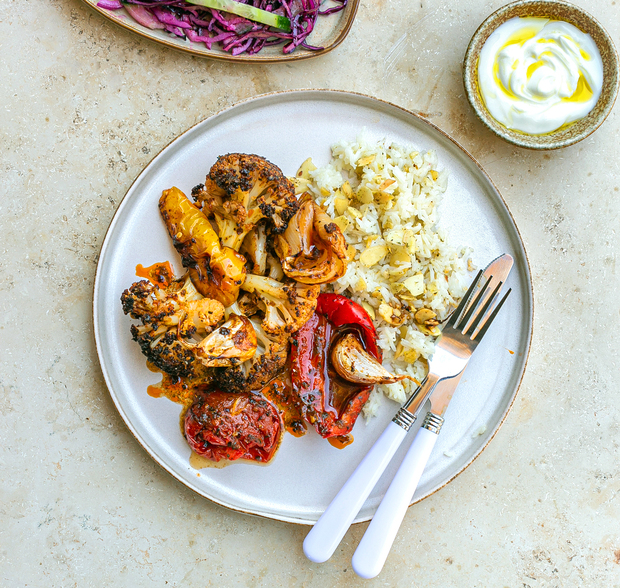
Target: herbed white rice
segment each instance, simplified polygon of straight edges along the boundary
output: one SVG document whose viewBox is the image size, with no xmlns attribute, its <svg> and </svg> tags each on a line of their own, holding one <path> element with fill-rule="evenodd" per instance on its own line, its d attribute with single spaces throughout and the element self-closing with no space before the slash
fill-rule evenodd
<svg viewBox="0 0 620 588">
<path fill-rule="evenodd" d="M 385 368 L 400 374 L 407 373 L 420 382 L 427 371 L 427 360 L 433 352 L 436 327 L 419 323 L 414 320 L 415 311 L 424 308 L 434 311 L 438 320 L 444 319 L 466 291 L 469 249 L 464 247 L 456 249 L 448 244 L 446 233 L 438 224 L 438 206 L 447 187 L 448 175 L 446 171 L 438 171 L 437 157 L 434 151 L 422 152 L 384 140 L 379 142 L 369 141 L 363 132 L 355 141 L 342 141 L 332 146 L 332 161 L 326 166 L 309 172 L 308 190 L 342 229 L 349 248 L 349 262 L 346 274 L 331 286 L 336 293 L 344 293 L 365 307 L 373 318 L 378 332 L 378 345 L 383 351 Z M 375 415 L 383 395 L 402 404 L 416 387 L 410 380 L 400 383 L 377 386 L 364 408 L 364 415 L 368 418 Z"/>
</svg>

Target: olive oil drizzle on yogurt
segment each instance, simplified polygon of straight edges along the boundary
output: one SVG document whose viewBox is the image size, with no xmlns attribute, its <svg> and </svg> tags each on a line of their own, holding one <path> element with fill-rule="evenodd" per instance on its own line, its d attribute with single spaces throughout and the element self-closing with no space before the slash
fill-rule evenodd
<svg viewBox="0 0 620 588">
<path fill-rule="evenodd" d="M 492 116 L 503 125 L 511 129 L 530 134 L 543 134 L 552 132 L 587 115 L 595 105 L 601 92 L 603 77 L 602 61 L 597 47 L 592 38 L 569 23 L 541 18 L 517 18 L 504 22 L 487 40 L 481 52 L 478 67 L 478 78 L 481 97 Z"/>
</svg>

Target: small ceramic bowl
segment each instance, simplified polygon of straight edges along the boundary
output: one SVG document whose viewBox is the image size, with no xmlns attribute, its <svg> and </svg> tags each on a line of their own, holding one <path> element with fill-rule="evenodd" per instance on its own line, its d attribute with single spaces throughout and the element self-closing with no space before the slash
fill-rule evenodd
<svg viewBox="0 0 620 588">
<path fill-rule="evenodd" d="M 611 111 L 617 95 L 620 76 L 620 69 L 618 55 L 611 38 L 598 21 L 579 7 L 560 0 L 519 0 L 501 8 L 489 16 L 480 26 L 470 41 L 465 57 L 463 67 L 464 83 L 468 99 L 479 119 L 493 132 L 508 142 L 521 147 L 540 150 L 548 150 L 566 147 L 584 139 L 596 130 L 603 122 Z M 479 93 L 477 68 L 480 52 L 485 42 L 498 26 L 515 17 L 543 17 L 568 22 L 592 37 L 599 49 L 603 63 L 603 85 L 601 94 L 595 107 L 587 116 L 559 130 L 543 135 L 530 135 L 510 130 L 495 120 L 488 111 Z"/>
</svg>

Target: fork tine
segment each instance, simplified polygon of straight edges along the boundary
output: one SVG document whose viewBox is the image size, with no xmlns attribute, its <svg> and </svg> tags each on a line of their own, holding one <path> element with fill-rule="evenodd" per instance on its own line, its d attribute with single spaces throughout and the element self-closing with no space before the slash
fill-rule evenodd
<svg viewBox="0 0 620 588">
<path fill-rule="evenodd" d="M 511 292 L 511 289 L 509 289 L 498 304 L 496 306 L 488 318 L 487 318 L 479 332 L 473 338 L 474 341 L 479 342 L 483 337 L 504 303 L 508 297 Z"/>
<path fill-rule="evenodd" d="M 487 313 L 488 310 L 491 306 L 503 285 L 503 282 L 499 281 L 495 288 L 483 301 L 484 302 L 481 307 L 477 308 L 471 323 L 463 330 L 463 334 L 469 331 L 472 335 L 475 333 L 478 326 Z"/>
<path fill-rule="evenodd" d="M 488 289 L 488 287 L 492 279 L 492 276 L 489 276 L 479 290 L 469 306 L 464 316 L 460 319 L 455 327 L 458 329 L 463 329 L 463 333 L 467 332 L 465 328 L 466 327 L 481 301 L 484 299 Z"/>
<path fill-rule="evenodd" d="M 446 322 L 446 326 L 453 326 L 459 321 L 460 317 L 467 305 L 473 293 L 474 292 L 483 273 L 481 269 L 472 282 L 469 288 L 461 300 L 461 301 L 455 310 L 450 316 Z"/>
</svg>

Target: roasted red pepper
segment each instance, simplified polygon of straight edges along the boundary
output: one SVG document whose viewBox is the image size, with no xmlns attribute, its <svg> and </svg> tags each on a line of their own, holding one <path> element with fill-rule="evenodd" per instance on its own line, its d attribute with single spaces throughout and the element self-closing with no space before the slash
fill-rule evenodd
<svg viewBox="0 0 620 588">
<path fill-rule="evenodd" d="M 318 298 L 317 308 L 313 316 L 293 337 L 291 348 L 291 377 L 294 397 L 300 408 L 303 417 L 316 428 L 317 432 L 324 438 L 345 435 L 351 431 L 362 408 L 369 396 L 373 386 L 356 384 L 345 380 L 338 375 L 331 365 L 330 349 L 341 337 L 348 333 L 354 333 L 360 340 L 366 351 L 381 361 L 381 353 L 376 344 L 376 331 L 371 319 L 362 307 L 345 296 L 334 294 L 321 294 Z"/>
<path fill-rule="evenodd" d="M 376 344 L 376 340 L 377 336 L 375 327 L 370 317 L 363 307 L 358 304 L 347 297 L 339 294 L 327 293 L 318 295 L 316 312 L 325 315 L 334 326 L 339 327 L 346 325 L 354 325 L 362 331 L 363 337 L 362 341 L 367 351 L 380 360 L 381 360 L 381 353 Z"/>
</svg>

